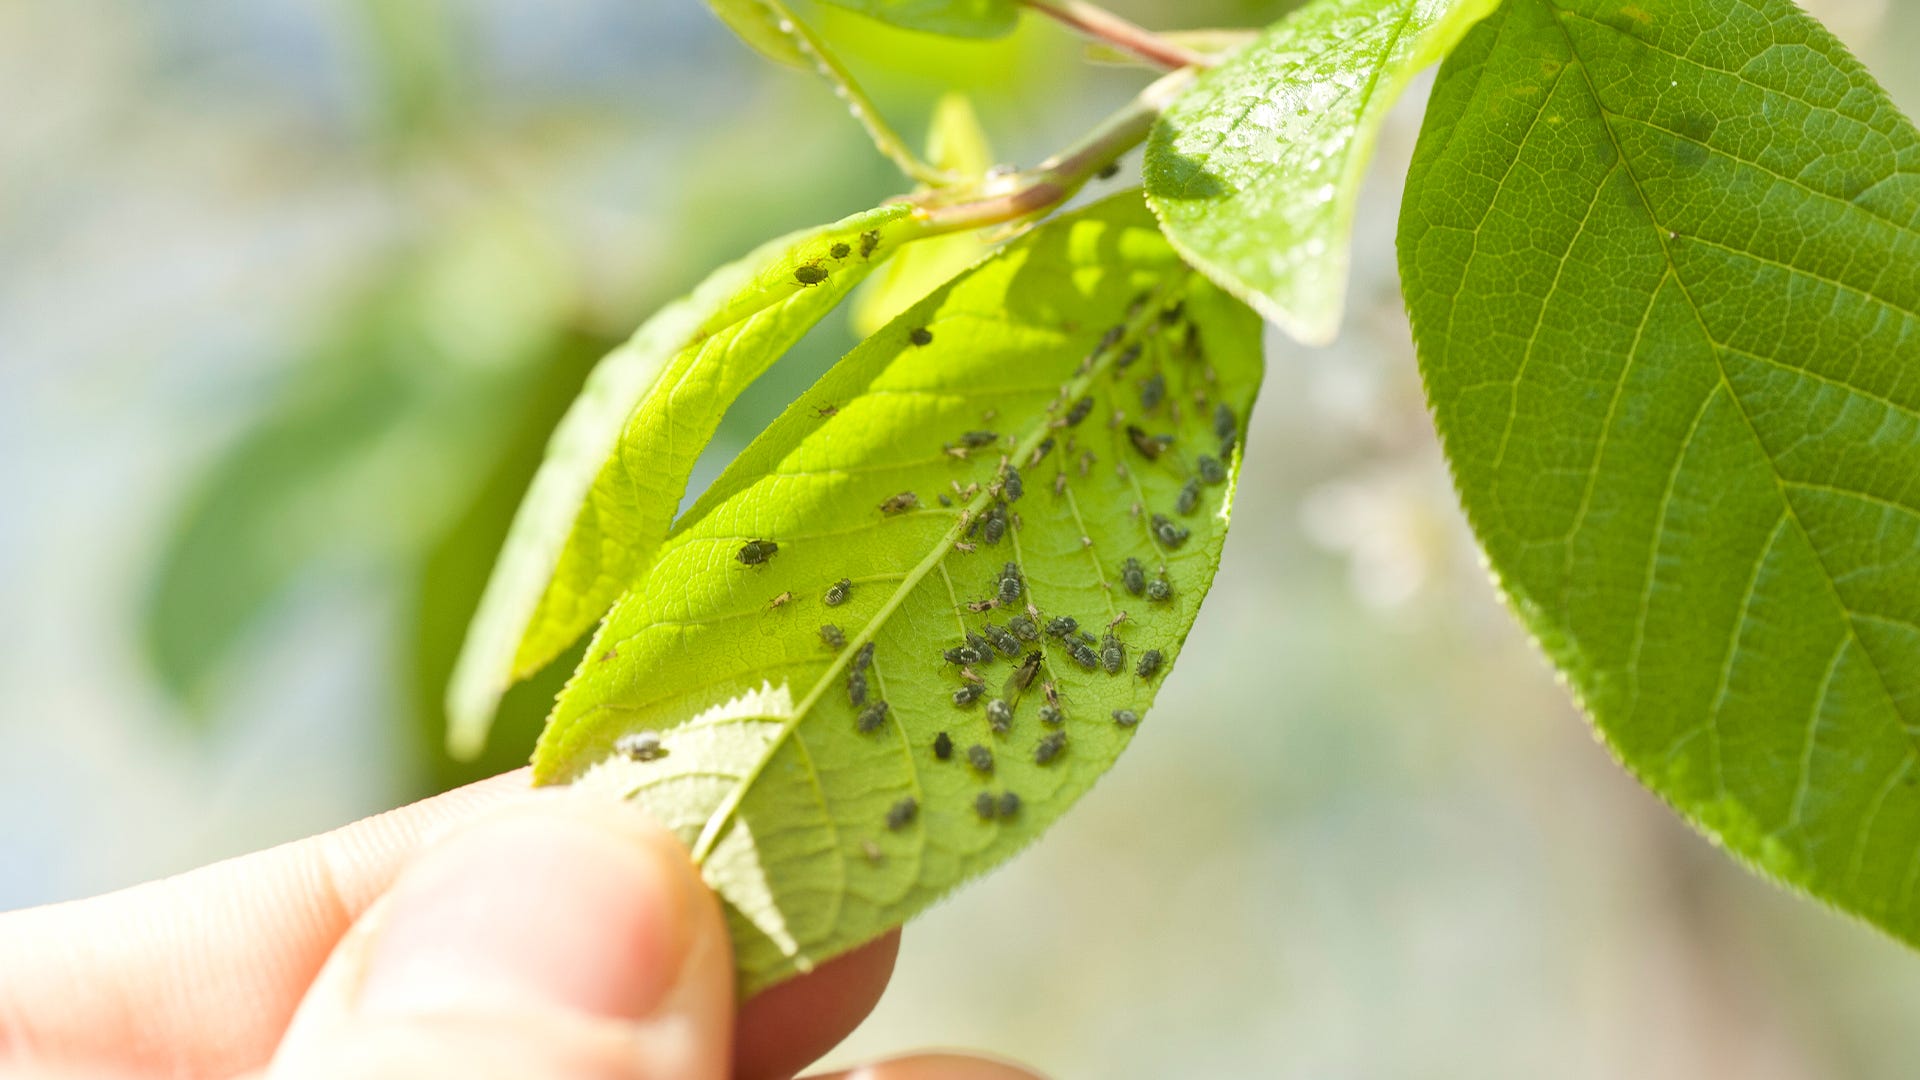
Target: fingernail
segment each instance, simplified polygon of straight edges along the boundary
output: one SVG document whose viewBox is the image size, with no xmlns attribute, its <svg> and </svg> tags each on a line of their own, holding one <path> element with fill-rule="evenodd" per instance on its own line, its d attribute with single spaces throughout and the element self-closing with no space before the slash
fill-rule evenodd
<svg viewBox="0 0 1920 1080">
<path fill-rule="evenodd" d="M 691 889 L 698 883 L 685 852 L 665 832 L 627 820 L 599 820 L 632 812 L 626 807 L 563 805 L 558 802 L 474 826 L 431 850 L 405 872 L 390 895 L 388 911 L 371 950 L 358 1004 L 365 1013 L 412 1014 L 515 1009 L 548 1004 L 608 1018 L 640 1019 L 655 1010 L 674 986 L 689 951 Z"/>
</svg>

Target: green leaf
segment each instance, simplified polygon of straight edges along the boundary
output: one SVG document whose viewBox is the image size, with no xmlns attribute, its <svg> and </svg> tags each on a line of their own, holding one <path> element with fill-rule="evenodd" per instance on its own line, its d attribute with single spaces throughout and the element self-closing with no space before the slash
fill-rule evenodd
<svg viewBox="0 0 1920 1080">
<path fill-rule="evenodd" d="M 1261 374 L 1258 318 L 1180 263 L 1133 192 L 1039 227 L 930 296 L 851 353 L 747 449 L 686 516 L 646 579 L 607 617 L 534 754 L 539 783 L 589 779 L 630 794 L 686 839 L 727 906 L 743 988 L 749 992 L 873 938 L 1026 844 L 1092 784 L 1133 737 L 1113 711 L 1145 712 L 1161 679 L 1133 673 L 1148 648 L 1174 659 L 1217 567 L 1231 503 L 1231 474 L 1200 484 L 1201 455 L 1219 454 L 1216 408 L 1237 424 L 1247 415 Z M 1083 671 L 1055 638 L 1019 647 L 1044 655 L 1037 677 L 1013 705 L 1010 732 L 992 734 L 985 702 L 955 706 L 963 675 L 941 655 L 990 621 L 1003 627 L 1031 601 L 1045 618 L 1070 614 L 1097 635 L 1123 610 L 1124 671 Z M 890 707 L 871 734 L 859 731 L 848 682 L 853 656 L 873 643 L 867 699 Z M 1024 480 L 1004 537 L 988 540 L 1004 453 Z M 646 763 L 608 757 L 623 734 L 659 731 L 668 756 Z M 1022 597 L 998 611 L 970 612 L 968 603 L 989 598 L 1009 561 L 1025 575 Z M 998 656 L 975 665 L 990 698 L 1007 694 L 1018 662 Z M 1146 584 L 1164 571 L 1172 592 L 1161 603 L 1129 592 L 1122 564 L 1138 559 Z M 1010 818 L 981 820 L 975 799 L 1013 792 L 1022 804 Z M 1175 439 L 1154 461 L 1134 447 L 1126 426 Z M 1066 720 L 1056 729 L 1039 720 L 1046 682 L 1055 682 Z M 1170 549 L 1150 536 L 1155 513 L 1193 535 Z M 743 544 L 771 539 L 779 550 L 759 565 L 743 564 Z M 1066 740 L 1058 759 L 1037 763 L 1038 744 L 1055 731 Z M 969 430 L 998 434 L 963 458 L 954 451 Z M 890 830 L 889 810 L 914 798 L 915 820 Z M 994 754 L 991 777 L 966 763 L 975 744 Z M 1141 386 L 1159 375 L 1165 399 L 1145 410 Z M 843 577 L 852 583 L 844 604 L 828 606 L 826 592 Z M 845 631 L 845 647 L 826 646 L 819 631 L 830 622 Z M 1094 399 L 1076 427 L 1064 422 L 1083 395 Z M 936 759 L 938 733 L 953 739 L 953 760 Z M 1197 500 L 1181 515 L 1177 503 L 1190 480 Z M 906 491 L 918 506 L 887 510 Z"/>
<path fill-rule="evenodd" d="M 824 0 L 829 3 L 905 29 L 952 36 L 975 38 L 999 37 L 1011 32 L 1017 24 L 1019 14 L 1016 0 Z"/>
<path fill-rule="evenodd" d="M 852 323 L 859 336 L 870 336 L 934 288 L 981 258 L 992 246 L 984 229 L 932 237 L 912 244 L 863 285 L 852 306 Z M 966 96 L 950 92 L 941 98 L 935 109 L 928 140 L 927 161 L 936 167 L 970 180 L 981 179 L 994 163 L 990 144 Z"/>
<path fill-rule="evenodd" d="M 687 297 L 664 308 L 598 365 L 550 442 L 548 452 L 514 520 L 448 687 L 449 742 L 457 756 L 478 753 L 498 700 L 509 686 L 544 666 L 588 630 L 638 577 L 664 540 L 695 461 L 732 400 L 917 228 L 904 206 L 888 206 L 777 239 L 712 274 Z"/>
<path fill-rule="evenodd" d="M 776 0 L 707 0 L 708 7 L 749 46 L 766 58 L 795 68 L 810 69 L 814 63 L 807 55 L 795 32 L 792 14 Z"/>
<path fill-rule="evenodd" d="M 1211 278 L 1304 344 L 1325 344 L 1337 334 L 1348 273 L 1350 232 L 1361 180 L 1384 116 L 1414 74 L 1440 58 L 1496 0 L 1315 0 L 1207 73 L 1162 116 L 1148 139 L 1143 171 L 1150 200 L 1175 248 Z"/>
<path fill-rule="evenodd" d="M 1920 135 L 1840 44 L 1787 0 L 1628 6 L 1606 0 L 1512 0 L 1468 37 L 1442 70 L 1407 184 L 1399 254 L 1424 377 L 1464 505 L 1505 590 L 1624 764 L 1704 831 L 1752 865 L 1915 942 L 1920 925 L 1920 421 Z"/>
</svg>

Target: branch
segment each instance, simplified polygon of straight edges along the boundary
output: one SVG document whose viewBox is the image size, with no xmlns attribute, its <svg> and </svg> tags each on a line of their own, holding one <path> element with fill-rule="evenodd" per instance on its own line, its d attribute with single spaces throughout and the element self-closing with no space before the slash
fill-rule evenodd
<svg viewBox="0 0 1920 1080">
<path fill-rule="evenodd" d="M 1101 41 L 1158 67 L 1173 70 L 1189 67 L 1207 67 L 1215 63 L 1214 59 L 1156 34 L 1084 0 L 1020 0 L 1024 5 L 1056 20 L 1095 40 Z"/>
</svg>

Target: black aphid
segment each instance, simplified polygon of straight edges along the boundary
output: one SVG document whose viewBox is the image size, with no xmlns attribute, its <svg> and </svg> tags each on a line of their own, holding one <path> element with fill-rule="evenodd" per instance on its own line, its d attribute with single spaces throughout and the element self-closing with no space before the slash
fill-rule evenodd
<svg viewBox="0 0 1920 1080">
<path fill-rule="evenodd" d="M 1140 398 L 1143 411 L 1151 411 L 1159 406 L 1165 398 L 1166 384 L 1162 373 L 1156 372 L 1143 381 L 1140 388 Z"/>
<path fill-rule="evenodd" d="M 990 545 L 995 545 L 1003 538 L 1007 525 L 1007 516 L 1004 504 L 997 503 L 987 513 L 983 526 L 983 540 Z"/>
<path fill-rule="evenodd" d="M 1031 468 L 1038 465 L 1053 448 L 1055 444 L 1054 438 L 1048 437 L 1035 447 L 1028 457 L 1027 466 Z"/>
<path fill-rule="evenodd" d="M 1177 301 L 1171 305 L 1163 309 L 1160 315 L 1161 322 L 1165 325 L 1171 326 L 1179 322 L 1184 314 L 1184 301 Z"/>
<path fill-rule="evenodd" d="M 970 645 L 963 645 L 945 650 L 942 655 L 946 662 L 956 665 L 963 665 L 986 662 L 991 656 L 982 656 Z"/>
<path fill-rule="evenodd" d="M 878 230 L 870 230 L 861 232 L 860 239 L 860 253 L 863 258 L 868 258 L 879 245 L 880 237 Z"/>
<path fill-rule="evenodd" d="M 956 707 L 969 707 L 984 695 L 984 686 L 972 683 L 967 683 L 956 689 L 951 696 Z"/>
<path fill-rule="evenodd" d="M 942 493 L 936 496 L 938 501 L 942 507 L 949 508 L 953 507 L 953 501 L 947 494 Z"/>
<path fill-rule="evenodd" d="M 897 831 L 912 823 L 918 815 L 918 801 L 909 795 L 892 804 L 886 815 L 886 823 L 889 830 Z"/>
<path fill-rule="evenodd" d="M 1095 174 L 1097 179 L 1104 180 L 1111 179 L 1119 173 L 1120 165 L 1116 162 L 1111 162 L 1101 167 Z"/>
<path fill-rule="evenodd" d="M 1140 719 L 1137 713 L 1132 710 L 1123 708 L 1112 711 L 1112 717 L 1117 725 L 1126 728 L 1130 728 L 1137 725 Z"/>
<path fill-rule="evenodd" d="M 1004 734 L 1011 729 L 1013 717 L 1012 707 L 1004 699 L 996 698 L 988 701 L 986 708 L 986 717 L 990 726 L 995 733 Z"/>
<path fill-rule="evenodd" d="M 1147 596 L 1149 600 L 1158 603 L 1171 599 L 1173 592 L 1171 583 L 1163 576 L 1153 579 L 1147 586 Z"/>
<path fill-rule="evenodd" d="M 1015 793 L 1008 791 L 1001 794 L 998 801 L 997 816 L 1002 819 L 1011 818 L 1018 815 L 1022 805 L 1020 797 Z"/>
<path fill-rule="evenodd" d="M 1226 469 L 1220 460 L 1209 455 L 1200 455 L 1197 459 L 1196 464 L 1201 480 L 1210 485 L 1218 485 L 1226 480 Z"/>
<path fill-rule="evenodd" d="M 932 332 L 923 327 L 916 327 L 909 332 L 909 339 L 914 346 L 925 346 L 931 343 L 933 339 Z"/>
<path fill-rule="evenodd" d="M 1045 765 L 1057 758 L 1066 746 L 1066 733 L 1062 731 L 1054 731 L 1045 735 L 1036 746 L 1034 756 L 1036 764 Z"/>
<path fill-rule="evenodd" d="M 1065 415 L 1064 422 L 1069 427 L 1076 426 L 1083 422 L 1091 412 L 1094 406 L 1094 399 L 1090 396 L 1084 396 L 1077 400 Z"/>
<path fill-rule="evenodd" d="M 852 585 L 850 579 L 843 578 L 830 586 L 823 596 L 823 602 L 830 607 L 837 607 L 844 603 L 849 597 Z"/>
<path fill-rule="evenodd" d="M 1008 630 L 1021 640 L 1029 642 L 1038 641 L 1039 635 L 1032 620 L 1023 614 L 1009 619 Z"/>
<path fill-rule="evenodd" d="M 1176 509 L 1179 514 L 1190 516 L 1198 507 L 1201 492 L 1199 480 L 1195 479 L 1189 479 L 1178 494 L 1176 505 Z"/>
<path fill-rule="evenodd" d="M 1064 639 L 1075 632 L 1078 628 L 1077 620 L 1073 617 L 1064 615 L 1051 618 L 1046 627 L 1046 632 L 1050 635 Z"/>
<path fill-rule="evenodd" d="M 745 565 L 762 565 L 773 557 L 780 548 L 776 542 L 769 540 L 754 539 L 748 541 L 741 546 L 736 555 L 737 560 Z"/>
<path fill-rule="evenodd" d="M 865 734 L 870 734 L 879 730 L 885 722 L 889 711 L 889 704 L 884 701 L 876 701 L 861 711 L 857 718 L 857 724 L 859 731 Z"/>
<path fill-rule="evenodd" d="M 992 431 L 980 430 L 966 431 L 960 436 L 960 444 L 971 449 L 977 449 L 990 446 L 998 440 L 998 434 Z"/>
<path fill-rule="evenodd" d="M 1115 634 L 1107 633 L 1101 644 L 1100 655 L 1102 664 L 1108 674 L 1118 674 L 1125 664 L 1125 646 Z"/>
<path fill-rule="evenodd" d="M 1080 641 L 1089 646 L 1096 645 L 1098 641 L 1089 630 L 1082 629 L 1077 631 L 1077 636 Z"/>
<path fill-rule="evenodd" d="M 819 636 L 824 646 L 837 650 L 845 647 L 846 641 L 844 633 L 836 624 L 823 624 L 819 630 Z"/>
<path fill-rule="evenodd" d="M 942 731 L 936 734 L 933 744 L 933 751 L 937 760 L 946 761 L 951 759 L 953 751 L 953 741 L 947 732 Z"/>
<path fill-rule="evenodd" d="M 1044 654 L 1036 649 L 1028 653 L 1009 681 L 1010 689 L 1017 691 L 1024 691 L 1029 687 L 1036 676 L 1044 660 Z"/>
<path fill-rule="evenodd" d="M 996 584 L 996 592 L 1000 603 L 1006 605 L 1016 603 L 1024 593 L 1025 585 L 1021 570 L 1017 562 L 1006 562 Z"/>
<path fill-rule="evenodd" d="M 1237 434 L 1237 421 L 1232 410 L 1224 401 L 1216 406 L 1213 417 L 1213 428 L 1215 436 L 1222 441 L 1234 438 Z"/>
<path fill-rule="evenodd" d="M 1024 495 L 1024 482 L 1018 470 L 1012 466 L 1008 466 L 1005 471 L 1005 476 L 1003 482 L 1003 491 L 1008 501 L 1016 501 Z"/>
<path fill-rule="evenodd" d="M 1116 358 L 1116 366 L 1123 369 L 1136 362 L 1141 353 L 1141 345 L 1136 343 L 1131 345 Z"/>
<path fill-rule="evenodd" d="M 1149 649 L 1142 654 L 1135 670 L 1135 675 L 1143 679 L 1151 679 L 1156 675 L 1162 666 L 1163 656 L 1159 649 Z"/>
<path fill-rule="evenodd" d="M 879 508 L 883 514 L 894 515 L 917 509 L 920 505 L 918 495 L 911 491 L 904 491 L 889 497 L 880 504 Z"/>
<path fill-rule="evenodd" d="M 1133 447 L 1143 456 L 1151 460 L 1158 460 L 1169 444 L 1170 437 L 1152 435 L 1135 425 L 1127 425 L 1126 432 Z"/>
<path fill-rule="evenodd" d="M 1063 723 L 1065 718 L 1064 713 L 1055 705 L 1042 705 L 1038 711 L 1038 716 L 1042 724 L 1049 726 L 1058 726 Z"/>
<path fill-rule="evenodd" d="M 869 640 L 856 652 L 852 660 L 852 670 L 857 671 L 864 671 L 870 664 L 874 655 L 875 643 Z"/>
<path fill-rule="evenodd" d="M 1020 653 L 1020 644 L 1018 639 L 1008 631 L 989 622 L 982 629 L 982 633 L 1001 654 L 1009 658 L 1017 657 Z"/>
<path fill-rule="evenodd" d="M 1106 330 L 1096 347 L 1096 351 L 1105 351 L 1117 344 L 1125 334 L 1125 327 L 1121 325 L 1116 325 Z"/>
<path fill-rule="evenodd" d="M 851 705 L 857 708 L 865 704 L 868 696 L 868 686 L 864 672 L 856 669 L 849 671 L 847 678 L 847 689 Z"/>
<path fill-rule="evenodd" d="M 851 246 L 843 242 L 837 242 L 830 246 L 829 252 L 831 256 L 836 259 L 845 259 L 851 252 Z"/>
<path fill-rule="evenodd" d="M 1154 514 L 1151 520 L 1152 530 L 1157 540 L 1167 549 L 1176 549 L 1182 546 L 1191 536 L 1190 530 L 1176 524 L 1161 514 Z"/>
<path fill-rule="evenodd" d="M 1094 670 L 1100 665 L 1100 660 L 1092 648 L 1077 639 L 1072 639 L 1067 642 L 1067 647 L 1069 654 L 1075 662 L 1084 669 L 1090 671 Z"/>
<path fill-rule="evenodd" d="M 984 774 L 991 774 L 994 769 L 994 757 L 992 751 L 984 745 L 974 744 L 967 749 L 967 759 L 970 766 L 977 772 Z"/>
<path fill-rule="evenodd" d="M 982 821 L 990 821 L 996 816 L 998 809 L 998 802 L 992 794 L 984 791 L 977 794 L 974 803 L 976 813 Z"/>
<path fill-rule="evenodd" d="M 1129 557 L 1123 564 L 1121 572 L 1122 581 L 1125 588 L 1129 593 L 1135 596 L 1143 595 L 1147 586 L 1143 568 L 1136 558 Z"/>
<path fill-rule="evenodd" d="M 662 744 L 659 732 L 650 730 L 631 733 L 619 737 L 614 744 L 615 752 L 636 762 L 652 762 L 668 756 L 668 751 Z"/>
<path fill-rule="evenodd" d="M 981 663 L 991 663 L 994 657 L 992 643 L 978 633 L 968 632 L 966 636 L 967 644 L 976 655 Z"/>
<path fill-rule="evenodd" d="M 800 265 L 794 270 L 794 279 L 801 285 L 810 287 L 819 285 L 829 277 L 829 272 L 816 261 Z"/>
</svg>

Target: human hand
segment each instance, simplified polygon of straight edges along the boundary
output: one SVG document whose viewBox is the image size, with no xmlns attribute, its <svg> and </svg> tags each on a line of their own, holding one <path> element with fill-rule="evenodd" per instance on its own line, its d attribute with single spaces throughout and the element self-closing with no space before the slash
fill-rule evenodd
<svg viewBox="0 0 1920 1080">
<path fill-rule="evenodd" d="M 735 1007 L 729 945 L 717 903 L 674 838 L 630 808 L 562 793 L 530 793 L 518 771 L 309 839 L 99 898 L 0 915 L 0 1078 L 264 1077 L 268 1080 L 425 1077 L 628 1080 L 768 1080 L 790 1076 L 836 1044 L 872 1009 L 890 974 L 899 939 L 895 933 Z M 1023 1080 L 1027 1071 L 977 1058 L 926 1054 L 862 1068 L 847 1080 Z"/>
</svg>

